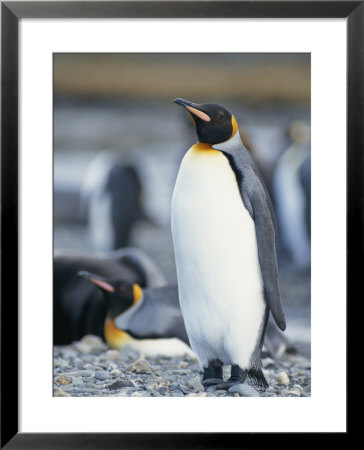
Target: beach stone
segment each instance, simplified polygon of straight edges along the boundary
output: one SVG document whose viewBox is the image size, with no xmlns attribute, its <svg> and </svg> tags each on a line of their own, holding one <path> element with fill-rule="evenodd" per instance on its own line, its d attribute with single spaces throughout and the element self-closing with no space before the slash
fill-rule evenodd
<svg viewBox="0 0 364 450">
<path fill-rule="evenodd" d="M 73 361 L 73 363 L 74 367 L 78 369 L 83 369 L 84 367 L 84 363 L 81 359 L 77 358 Z"/>
<path fill-rule="evenodd" d="M 178 387 L 182 392 L 186 394 L 191 393 L 191 391 L 198 392 L 204 391 L 203 385 L 202 385 L 199 374 L 193 373 L 192 374 L 183 376 L 184 377 L 178 377 L 176 381 L 173 383 L 174 387 Z"/>
<path fill-rule="evenodd" d="M 110 372 L 111 371 L 115 369 L 118 369 L 118 364 L 114 363 L 116 362 L 108 361 L 107 364 L 107 368 Z"/>
<path fill-rule="evenodd" d="M 297 396 L 301 396 L 301 394 L 300 390 L 296 389 L 293 389 L 289 390 L 289 395 Z"/>
<path fill-rule="evenodd" d="M 277 376 L 277 382 L 278 384 L 289 385 L 290 383 L 289 377 L 288 376 L 286 372 L 280 372 Z"/>
<path fill-rule="evenodd" d="M 54 394 L 54 397 L 70 397 L 70 394 L 66 393 L 65 391 L 60 388 L 56 389 L 56 390 Z"/>
<path fill-rule="evenodd" d="M 145 391 L 136 391 L 131 394 L 132 397 L 145 397 L 150 396 L 150 393 L 149 393 Z"/>
<path fill-rule="evenodd" d="M 85 335 L 80 341 L 76 342 L 73 343 L 73 345 L 80 353 L 84 354 L 88 354 L 93 353 L 98 354 L 106 350 L 107 348 L 106 344 L 104 343 L 100 337 L 92 335 Z"/>
<path fill-rule="evenodd" d="M 228 393 L 233 394 L 237 393 L 241 396 L 246 397 L 260 397 L 260 393 L 251 386 L 245 383 L 241 383 L 233 386 L 228 389 Z"/>
<path fill-rule="evenodd" d="M 279 393 L 283 396 L 287 396 L 289 395 L 289 391 L 288 389 L 284 389 Z"/>
<path fill-rule="evenodd" d="M 109 361 L 114 361 L 120 358 L 120 351 L 114 349 L 110 349 L 102 355 L 102 358 Z"/>
<path fill-rule="evenodd" d="M 187 394 L 186 397 L 206 397 L 207 395 L 207 393 L 205 392 L 195 392 L 193 393 Z"/>
<path fill-rule="evenodd" d="M 123 358 L 134 361 L 140 359 L 141 357 L 141 356 L 140 352 L 132 348 L 131 346 L 127 345 L 120 350 L 120 354 Z"/>
<path fill-rule="evenodd" d="M 222 397 L 220 396 L 225 396 L 227 392 L 226 390 L 216 390 L 214 391 L 215 395 Z"/>
<path fill-rule="evenodd" d="M 74 386 L 78 386 L 85 383 L 83 381 L 80 377 L 72 377 L 72 383 Z"/>
<path fill-rule="evenodd" d="M 119 380 L 115 382 L 107 387 L 107 389 L 111 390 L 115 390 L 124 388 L 129 387 L 135 387 L 135 386 L 133 382 L 128 380 Z"/>
<path fill-rule="evenodd" d="M 262 364 L 263 368 L 266 368 L 270 366 L 274 366 L 275 364 L 274 360 L 272 358 L 268 357 L 262 360 Z"/>
<path fill-rule="evenodd" d="M 81 371 L 67 372 L 66 374 L 67 376 L 76 377 L 88 377 L 92 376 L 93 372 L 94 371 L 86 370 L 79 370 Z"/>
<path fill-rule="evenodd" d="M 64 370 L 65 369 L 71 369 L 72 367 L 70 366 L 68 362 L 61 358 L 57 358 L 59 359 L 55 360 L 54 366 L 60 368 Z"/>
<path fill-rule="evenodd" d="M 140 374 L 152 374 L 152 369 L 150 365 L 146 360 L 142 359 L 137 359 L 133 364 L 128 367 L 128 370 Z"/>
<path fill-rule="evenodd" d="M 119 377 L 121 375 L 121 371 L 118 369 L 114 369 L 112 370 L 111 370 L 109 375 L 114 378 L 117 377 Z"/>
<path fill-rule="evenodd" d="M 74 359 L 78 357 L 78 353 L 77 353 L 76 349 L 73 348 L 69 346 L 65 346 L 64 348 L 63 346 L 61 353 L 64 359 L 69 360 Z"/>
<path fill-rule="evenodd" d="M 305 372 L 300 368 L 292 367 L 290 371 L 291 375 L 295 377 L 296 376 L 301 376 L 305 375 Z"/>
<path fill-rule="evenodd" d="M 72 382 L 71 378 L 68 377 L 64 375 L 62 375 L 56 379 L 56 383 L 62 385 L 66 385 L 71 383 Z"/>
<path fill-rule="evenodd" d="M 109 376 L 108 372 L 104 371 L 96 371 L 94 374 L 94 378 L 95 378 L 100 381 L 103 381 L 109 378 Z"/>
<path fill-rule="evenodd" d="M 86 365 L 89 364 L 93 365 L 95 362 L 97 358 L 96 356 L 91 354 L 86 354 L 88 355 L 82 355 L 82 360 L 83 360 L 85 364 L 85 369 L 86 367 Z"/>
</svg>

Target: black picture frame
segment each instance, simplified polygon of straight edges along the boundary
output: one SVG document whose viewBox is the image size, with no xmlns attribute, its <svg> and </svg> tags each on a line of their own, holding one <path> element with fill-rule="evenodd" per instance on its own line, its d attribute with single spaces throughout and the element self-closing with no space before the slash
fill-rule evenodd
<svg viewBox="0 0 364 450">
<path fill-rule="evenodd" d="M 356 284 L 363 272 L 362 244 L 363 216 L 363 157 L 364 133 L 364 1 L 165 1 L 74 1 L 70 2 L 26 1 L 1 1 L 1 8 L 1 176 L 1 426 L 1 448 L 16 449 L 51 449 L 166 448 L 256 448 L 262 444 L 261 439 L 270 440 L 272 434 L 210 433 L 134 433 L 18 433 L 18 380 L 14 373 L 18 373 L 18 286 L 18 87 L 18 32 L 19 20 L 25 18 L 239 18 L 346 18 L 347 22 L 347 249 L 347 302 L 356 292 Z M 285 445 L 286 436 L 279 435 L 280 446 Z M 340 433 L 339 439 L 348 433 Z"/>
</svg>

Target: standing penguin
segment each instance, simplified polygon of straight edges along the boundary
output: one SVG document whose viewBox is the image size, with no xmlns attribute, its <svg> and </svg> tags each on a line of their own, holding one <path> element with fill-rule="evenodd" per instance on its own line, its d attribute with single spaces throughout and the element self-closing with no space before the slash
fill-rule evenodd
<svg viewBox="0 0 364 450">
<path fill-rule="evenodd" d="M 218 104 L 197 104 L 179 98 L 174 101 L 188 110 L 195 121 L 198 140 L 187 152 L 181 164 L 173 193 L 171 213 L 171 223 L 177 270 L 180 305 L 191 346 L 198 358 L 203 374 L 203 384 L 206 389 L 210 386 L 220 389 L 228 389 L 235 384 L 243 383 L 247 375 L 255 385 L 266 388 L 268 384 L 262 372 L 260 354 L 264 339 L 265 330 L 270 310 L 280 330 L 284 330 L 286 326 L 279 288 L 276 252 L 276 228 L 274 214 L 269 196 L 257 167 L 241 141 L 236 120 L 228 110 Z M 227 382 L 223 380 L 223 364 L 231 365 L 231 375 Z"/>
</svg>

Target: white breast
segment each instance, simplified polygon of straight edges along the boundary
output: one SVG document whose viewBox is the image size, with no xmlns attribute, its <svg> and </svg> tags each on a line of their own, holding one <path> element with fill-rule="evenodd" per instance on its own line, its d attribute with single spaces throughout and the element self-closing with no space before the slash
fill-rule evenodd
<svg viewBox="0 0 364 450">
<path fill-rule="evenodd" d="M 181 308 L 192 347 L 196 353 L 202 366 L 206 366 L 209 359 L 218 358 L 224 362 L 238 364 L 242 367 L 248 367 L 251 356 L 255 349 L 265 309 L 261 274 L 258 257 L 254 222 L 243 205 L 234 173 L 227 159 L 221 152 L 213 150 L 208 151 L 196 150 L 192 147 L 183 159 L 177 179 L 172 201 L 172 231 L 176 260 Z"/>
</svg>

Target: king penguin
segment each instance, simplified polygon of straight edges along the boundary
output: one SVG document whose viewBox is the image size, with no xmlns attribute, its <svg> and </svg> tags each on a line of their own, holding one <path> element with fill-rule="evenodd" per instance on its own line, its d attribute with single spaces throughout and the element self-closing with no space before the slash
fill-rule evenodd
<svg viewBox="0 0 364 450">
<path fill-rule="evenodd" d="M 205 389 L 228 389 L 235 384 L 243 383 L 247 376 L 258 387 L 267 388 L 268 384 L 262 371 L 260 354 L 263 344 L 265 331 L 270 311 L 278 327 L 283 331 L 286 326 L 279 287 L 276 251 L 276 227 L 274 214 L 270 198 L 258 168 L 241 140 L 236 119 L 228 110 L 217 104 L 197 104 L 177 97 L 174 102 L 184 107 L 194 118 L 198 140 L 186 153 L 181 163 L 174 189 L 171 208 L 171 225 L 176 263 L 180 304 L 190 344 L 197 356 L 203 375 L 202 382 Z M 223 364 L 231 365 L 231 377 L 223 381 Z"/>
<path fill-rule="evenodd" d="M 67 345 L 73 341 L 81 339 L 85 334 L 94 334 L 104 338 L 104 321 L 108 310 L 108 306 L 103 295 L 95 285 L 77 275 L 80 270 L 92 272 L 109 279 L 118 279 L 126 281 L 132 284 L 137 284 L 141 287 L 154 287 L 166 285 L 166 279 L 157 264 L 146 253 L 139 249 L 131 247 L 126 247 L 110 252 L 97 254 L 68 250 L 56 249 L 54 253 L 53 276 L 53 335 L 54 345 Z M 119 312 L 129 307 L 132 303 L 122 300 L 117 307 Z"/>
<path fill-rule="evenodd" d="M 158 354 L 169 356 L 182 356 L 187 354 L 196 359 L 188 343 L 188 339 L 179 306 L 177 286 L 163 286 L 142 288 L 139 284 L 116 278 L 108 278 L 86 271 L 81 271 L 77 274 L 90 281 L 102 291 L 107 307 L 107 312 L 104 324 L 104 337 L 110 348 L 120 350 L 127 345 L 147 356 L 154 356 Z"/>
</svg>

